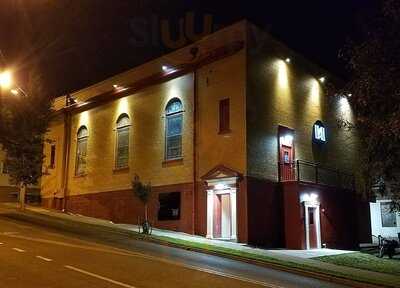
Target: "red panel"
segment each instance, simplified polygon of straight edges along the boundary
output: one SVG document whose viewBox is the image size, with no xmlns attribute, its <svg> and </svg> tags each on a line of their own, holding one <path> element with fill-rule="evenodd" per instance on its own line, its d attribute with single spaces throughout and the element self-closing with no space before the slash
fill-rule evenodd
<svg viewBox="0 0 400 288">
<path fill-rule="evenodd" d="M 309 230 L 309 234 L 310 248 L 318 248 L 317 238 L 317 234 L 316 215 L 316 208 L 310 207 L 308 207 L 308 214 Z"/>
<path fill-rule="evenodd" d="M 213 216 L 213 237 L 216 238 L 220 238 L 221 236 L 221 196 L 219 195 L 214 195 L 214 199 Z"/>
</svg>

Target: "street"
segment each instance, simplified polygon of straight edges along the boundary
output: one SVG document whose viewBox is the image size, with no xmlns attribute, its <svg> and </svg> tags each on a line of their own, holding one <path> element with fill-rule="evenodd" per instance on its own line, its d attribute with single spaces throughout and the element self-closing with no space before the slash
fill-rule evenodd
<svg viewBox="0 0 400 288">
<path fill-rule="evenodd" d="M 0 271 L 1 287 L 126 287 L 130 288 L 155 287 L 267 287 L 275 288 L 282 287 L 345 287 L 342 286 L 271 269 L 261 267 L 223 258 L 159 245 L 142 241 L 133 240 L 126 237 L 121 237 L 102 235 L 96 240 L 62 231 L 57 231 L 2 217 L 0 219 Z"/>
</svg>

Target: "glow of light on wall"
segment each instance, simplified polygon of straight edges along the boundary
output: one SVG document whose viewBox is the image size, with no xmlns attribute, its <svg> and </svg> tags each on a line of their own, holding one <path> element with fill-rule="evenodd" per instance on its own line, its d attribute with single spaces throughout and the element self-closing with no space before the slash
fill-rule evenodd
<svg viewBox="0 0 400 288">
<path fill-rule="evenodd" d="M 289 89 L 289 85 L 287 64 L 282 60 L 278 60 L 276 66 L 277 64 L 278 80 L 278 84 L 280 89 Z"/>
<path fill-rule="evenodd" d="M 118 100 L 117 109 L 117 113 L 116 117 L 118 117 L 122 114 L 125 113 L 129 115 L 129 108 L 128 97 L 123 97 Z"/>
<path fill-rule="evenodd" d="M 91 129 L 87 126 L 89 126 L 89 120 L 90 116 L 89 115 L 89 111 L 85 111 L 79 114 L 79 119 L 78 124 L 79 122 L 78 128 L 82 126 L 83 125 L 84 125 L 89 129 Z"/>
<path fill-rule="evenodd" d="M 352 117 L 352 112 L 350 104 L 347 97 L 343 96 L 341 96 L 338 102 L 339 107 L 339 111 L 342 117 L 346 120 L 347 120 L 351 121 Z"/>
<path fill-rule="evenodd" d="M 306 202 L 310 204 L 317 204 L 319 203 L 318 200 L 319 197 L 318 194 L 314 193 L 304 193 L 306 194 L 302 194 L 300 198 L 300 202 Z"/>
<path fill-rule="evenodd" d="M 320 87 L 319 82 L 314 79 L 313 78 L 311 85 L 310 98 L 312 102 L 312 103 L 317 104 L 319 105 L 320 95 Z"/>
<path fill-rule="evenodd" d="M 283 145 L 290 147 L 292 146 L 293 140 L 293 135 L 289 134 L 286 135 L 281 137 L 280 138 L 280 144 Z"/>
</svg>

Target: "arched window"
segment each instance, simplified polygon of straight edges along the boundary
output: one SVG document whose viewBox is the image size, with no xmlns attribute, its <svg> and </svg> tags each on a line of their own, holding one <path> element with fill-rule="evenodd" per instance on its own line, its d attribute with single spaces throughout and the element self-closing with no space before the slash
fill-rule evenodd
<svg viewBox="0 0 400 288">
<path fill-rule="evenodd" d="M 86 173 L 86 165 L 87 149 L 88 131 L 86 127 L 85 126 L 81 126 L 78 131 L 77 136 L 77 142 L 76 159 L 75 174 L 77 175 L 81 175 Z"/>
<path fill-rule="evenodd" d="M 130 120 L 128 114 L 123 114 L 119 116 L 116 125 L 116 149 L 115 166 L 117 169 L 124 168 L 128 167 L 129 159 L 129 136 Z"/>
<path fill-rule="evenodd" d="M 174 98 L 167 103 L 166 110 L 166 117 L 165 136 L 166 134 L 165 156 L 166 160 L 174 159 L 182 157 L 182 131 L 183 113 L 183 109 L 182 102 L 178 98 Z"/>
</svg>

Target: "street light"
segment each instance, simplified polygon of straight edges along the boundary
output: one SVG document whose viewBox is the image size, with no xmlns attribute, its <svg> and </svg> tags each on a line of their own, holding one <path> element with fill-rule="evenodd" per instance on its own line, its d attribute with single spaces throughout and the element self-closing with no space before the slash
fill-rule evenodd
<svg viewBox="0 0 400 288">
<path fill-rule="evenodd" d="M 1 88 L 9 88 L 12 84 L 12 77 L 10 72 L 9 71 L 5 71 L 1 73 L 0 74 L 0 84 Z"/>
</svg>

